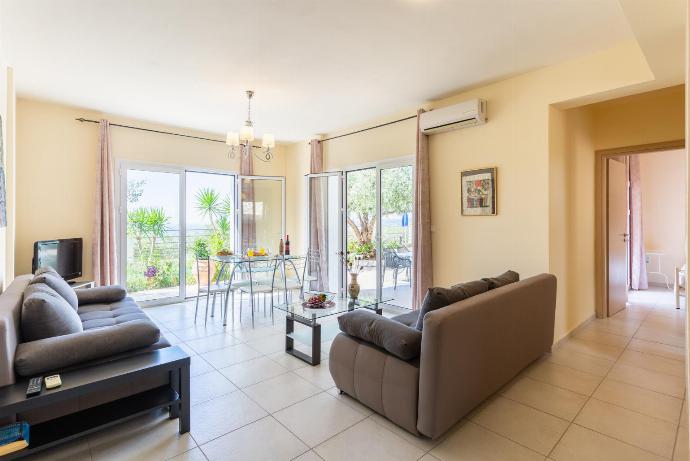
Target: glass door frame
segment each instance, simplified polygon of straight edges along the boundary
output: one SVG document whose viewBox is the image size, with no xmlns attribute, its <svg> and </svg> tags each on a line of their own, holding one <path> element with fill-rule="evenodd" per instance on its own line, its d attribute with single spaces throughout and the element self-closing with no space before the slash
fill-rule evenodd
<svg viewBox="0 0 690 461">
<path fill-rule="evenodd" d="M 118 160 L 118 167 L 119 180 L 115 182 L 120 186 L 116 192 L 116 196 L 118 200 L 117 209 L 119 216 L 117 220 L 119 226 L 118 233 L 118 257 L 119 261 L 118 278 L 120 283 L 126 287 L 127 267 L 127 170 L 137 170 L 158 173 L 178 174 L 178 215 L 179 237 L 178 250 L 179 282 L 178 296 L 162 298 L 139 302 L 143 306 L 152 306 L 177 302 L 184 302 L 186 290 L 186 266 L 185 262 L 186 256 L 186 205 L 185 201 L 186 181 L 186 169 L 181 167 L 123 160 Z"/>
<path fill-rule="evenodd" d="M 381 172 L 383 170 L 401 167 L 411 166 L 414 179 L 415 167 L 414 156 L 410 155 L 369 163 L 350 166 L 341 170 L 317 174 L 309 174 L 305 175 L 307 183 L 307 210 L 305 227 L 307 231 L 305 238 L 308 247 L 308 240 L 310 233 L 309 224 L 310 220 L 309 215 L 309 178 L 314 177 L 332 175 L 340 175 L 341 181 L 340 205 L 341 209 L 340 217 L 341 221 L 340 232 L 341 251 L 347 253 L 347 173 L 371 169 L 375 169 L 376 180 L 375 203 L 377 223 L 374 239 L 376 250 L 376 298 L 380 300 L 383 296 L 382 266 L 383 262 L 382 256 L 383 246 L 382 231 Z M 341 293 L 344 293 L 347 283 L 347 274 L 342 265 L 340 265 L 341 277 Z"/>
<path fill-rule="evenodd" d="M 311 178 L 324 178 L 337 177 L 339 181 L 338 194 L 339 213 L 338 236 L 338 247 L 342 252 L 346 251 L 346 242 L 343 241 L 347 231 L 346 225 L 344 195 L 346 191 L 344 187 L 345 181 L 344 177 L 345 175 L 344 171 L 334 171 L 330 172 L 305 174 L 306 190 L 307 212 L 305 216 L 304 228 L 306 229 L 305 242 L 304 248 L 309 250 L 310 246 L 311 232 L 311 221 L 310 217 L 311 209 L 310 203 L 311 191 Z M 345 288 L 347 284 L 346 273 L 342 264 L 338 264 L 338 277 L 339 285 L 337 291 L 338 297 L 344 297 L 345 293 Z"/>
<path fill-rule="evenodd" d="M 235 207 L 235 227 L 236 233 L 235 254 L 238 250 L 242 253 L 245 249 L 241 248 L 242 242 L 242 237 L 241 233 L 242 225 L 242 214 L 243 210 L 242 203 L 242 182 L 244 179 L 255 180 L 275 180 L 281 182 L 281 235 L 286 236 L 286 191 L 285 176 L 238 175 L 236 176 Z"/>
</svg>

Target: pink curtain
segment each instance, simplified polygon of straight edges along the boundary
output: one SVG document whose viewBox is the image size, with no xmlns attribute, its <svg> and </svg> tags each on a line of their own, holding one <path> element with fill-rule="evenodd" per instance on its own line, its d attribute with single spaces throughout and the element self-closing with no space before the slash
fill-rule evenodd
<svg viewBox="0 0 690 461">
<path fill-rule="evenodd" d="M 322 188 L 323 177 L 310 178 L 310 194 L 309 201 L 311 209 L 310 216 L 309 256 L 310 273 L 315 275 L 319 278 L 316 282 L 316 289 L 320 291 L 329 291 L 328 280 L 327 250 L 325 230 L 324 195 L 327 191 Z M 317 139 L 313 139 L 310 143 L 311 148 L 310 167 L 310 173 L 323 173 L 323 146 L 321 141 Z"/>
<path fill-rule="evenodd" d="M 428 141 L 427 137 L 419 128 L 419 117 L 425 110 L 419 109 L 417 116 L 417 135 L 415 165 L 415 179 L 413 213 L 413 243 L 412 272 L 413 276 L 412 285 L 412 308 L 415 310 L 419 308 L 427 291 L 433 284 L 432 263 L 431 232 L 431 220 L 429 186 L 429 164 Z"/>
<path fill-rule="evenodd" d="M 117 284 L 116 222 L 115 217 L 114 183 L 113 164 L 109 121 L 102 119 L 100 123 L 99 150 L 97 161 L 96 182 L 96 199 L 94 228 L 92 246 L 92 270 L 96 286 Z"/>
<path fill-rule="evenodd" d="M 648 283 L 645 260 L 644 235 L 642 223 L 641 179 L 639 159 L 638 155 L 629 155 L 630 192 L 630 251 L 631 255 L 630 260 L 630 276 L 631 288 L 634 290 L 641 290 L 648 289 Z"/>
<path fill-rule="evenodd" d="M 256 236 L 256 216 L 254 198 L 254 189 L 252 180 L 242 180 L 241 187 L 242 203 L 251 204 L 251 209 L 241 209 L 241 234 L 242 238 L 241 247 L 243 253 L 249 248 L 253 248 L 257 247 Z M 253 175 L 253 157 L 252 148 L 250 144 L 241 147 L 240 162 L 240 174 L 244 176 L 249 176 Z"/>
</svg>

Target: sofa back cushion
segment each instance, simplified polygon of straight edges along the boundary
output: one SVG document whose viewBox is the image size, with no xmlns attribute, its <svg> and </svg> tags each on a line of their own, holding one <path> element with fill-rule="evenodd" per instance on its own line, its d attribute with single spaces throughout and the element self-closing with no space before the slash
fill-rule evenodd
<svg viewBox="0 0 690 461">
<path fill-rule="evenodd" d="M 51 337 L 59 336 L 83 331 L 82 323 L 76 311 L 54 290 L 46 284 L 40 283 L 32 283 L 25 289 L 21 317 L 21 338 L 23 342 L 33 341 Z"/>
<path fill-rule="evenodd" d="M 15 383 L 14 359 L 17 346 L 20 341 L 20 321 L 23 297 L 23 293 L 30 281 L 32 277 L 31 275 L 21 275 L 16 277 L 2 294 L 0 294 L 0 387 Z"/>
<path fill-rule="evenodd" d="M 53 271 L 48 271 L 37 274 L 31 281 L 31 284 L 45 284 L 54 290 L 60 296 L 76 311 L 78 308 L 78 299 L 74 289 L 61 277 Z"/>
<path fill-rule="evenodd" d="M 502 274 L 495 277 L 482 278 L 482 280 L 488 282 L 490 290 L 513 283 L 518 282 L 519 280 L 519 275 L 516 271 L 508 270 Z"/>
<path fill-rule="evenodd" d="M 386 350 L 393 355 L 403 360 L 411 360 L 420 356 L 422 333 L 401 323 L 364 309 L 358 309 L 342 315 L 338 318 L 340 330 L 349 335 L 360 339 Z"/>
<path fill-rule="evenodd" d="M 422 304 L 416 324 L 414 326 L 417 330 L 422 331 L 424 317 L 427 313 L 454 303 L 488 291 L 490 286 L 486 280 L 478 280 L 455 285 L 450 288 L 445 288 L 437 287 L 429 288 Z"/>
</svg>

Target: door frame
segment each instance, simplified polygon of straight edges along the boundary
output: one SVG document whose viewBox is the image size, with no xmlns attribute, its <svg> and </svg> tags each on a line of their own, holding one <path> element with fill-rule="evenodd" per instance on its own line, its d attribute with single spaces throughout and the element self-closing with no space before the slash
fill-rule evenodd
<svg viewBox="0 0 690 461">
<path fill-rule="evenodd" d="M 595 259 L 596 263 L 595 274 L 595 281 L 596 303 L 595 310 L 597 318 L 606 318 L 608 314 L 608 303 L 609 299 L 608 286 L 608 255 L 609 251 L 608 240 L 608 186 L 607 163 L 609 158 L 629 155 L 681 149 L 685 149 L 685 139 L 676 140 L 599 150 L 595 150 Z"/>
<path fill-rule="evenodd" d="M 285 176 L 272 176 L 250 175 L 244 175 L 236 174 L 236 188 L 235 211 L 236 215 L 235 220 L 235 230 L 236 248 L 235 252 L 242 252 L 246 249 L 241 248 L 242 242 L 242 237 L 241 233 L 242 227 L 242 214 L 243 210 L 242 203 L 242 182 L 244 179 L 251 180 L 269 180 L 280 181 L 281 185 L 281 235 L 286 236 L 286 180 Z"/>
</svg>

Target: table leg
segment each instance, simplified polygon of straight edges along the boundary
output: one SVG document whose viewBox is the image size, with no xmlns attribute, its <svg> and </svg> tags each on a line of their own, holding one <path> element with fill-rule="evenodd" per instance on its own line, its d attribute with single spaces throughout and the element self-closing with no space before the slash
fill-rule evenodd
<svg viewBox="0 0 690 461">
<path fill-rule="evenodd" d="M 320 364 L 321 344 L 321 324 L 315 323 L 312 327 L 312 365 L 316 366 Z"/>
<path fill-rule="evenodd" d="M 288 335 L 294 332 L 294 320 L 290 316 L 286 316 L 286 323 L 285 352 L 291 352 L 294 348 L 294 340 Z"/>
<path fill-rule="evenodd" d="M 169 376 L 169 380 L 171 388 L 180 396 L 180 373 L 179 369 L 175 369 L 170 371 Z M 180 407 L 179 402 L 174 402 L 170 407 L 169 415 L 169 419 L 175 419 L 179 417 Z"/>
<path fill-rule="evenodd" d="M 190 431 L 190 364 L 186 363 L 180 368 L 180 406 L 179 429 L 180 434 L 186 433 Z"/>
</svg>

